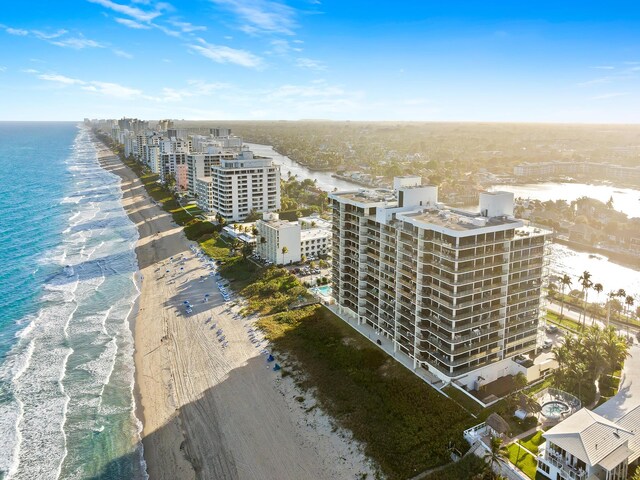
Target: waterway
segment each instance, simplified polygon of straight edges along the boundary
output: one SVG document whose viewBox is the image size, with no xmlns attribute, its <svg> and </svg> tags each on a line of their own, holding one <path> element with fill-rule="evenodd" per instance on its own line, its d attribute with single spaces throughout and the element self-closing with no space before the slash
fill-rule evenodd
<svg viewBox="0 0 640 480">
<path fill-rule="evenodd" d="M 621 188 L 609 185 L 594 185 L 579 183 L 538 183 L 534 184 L 514 185 L 494 185 L 487 190 L 494 191 L 500 190 L 512 192 L 517 197 L 546 201 L 563 199 L 569 202 L 585 196 L 599 200 L 606 203 L 612 197 L 614 209 L 622 212 L 631 217 L 640 217 L 640 190 Z"/>
<path fill-rule="evenodd" d="M 247 143 L 244 144 L 249 146 L 254 154 L 273 158 L 274 162 L 281 166 L 281 176 L 286 179 L 289 175 L 294 176 L 301 180 L 308 179 L 316 180 L 317 186 L 324 191 L 331 192 L 336 190 L 358 190 L 364 188 L 360 185 L 344 180 L 332 177 L 333 172 L 327 171 L 314 171 L 275 151 L 271 146 Z"/>
<path fill-rule="evenodd" d="M 584 252 L 580 252 L 558 244 L 551 244 L 550 274 L 561 275 L 565 273 L 572 277 L 574 288 L 578 288 L 578 277 L 586 270 L 592 274 L 592 281 L 603 285 L 606 292 L 623 288 L 629 294 L 635 296 L 640 305 L 640 271 L 610 261 L 605 256 L 599 255 L 594 256 Z M 489 189 L 511 191 L 518 197 L 537 199 L 542 201 L 564 199 L 571 201 L 583 196 L 593 197 L 606 202 L 613 196 L 614 207 L 630 216 L 640 216 L 640 191 L 603 185 L 599 186 L 594 185 L 567 183 L 546 183 L 525 185 L 496 185 Z M 289 172 L 301 180 L 309 178 L 317 181 L 318 187 L 327 192 L 338 190 L 357 190 L 364 187 L 345 180 L 332 177 L 332 172 L 321 172 L 310 170 L 289 158 L 278 153 L 269 145 L 247 144 L 255 154 L 271 157 L 281 168 L 282 175 L 286 178 Z M 478 209 L 471 205 L 470 210 Z"/>
</svg>

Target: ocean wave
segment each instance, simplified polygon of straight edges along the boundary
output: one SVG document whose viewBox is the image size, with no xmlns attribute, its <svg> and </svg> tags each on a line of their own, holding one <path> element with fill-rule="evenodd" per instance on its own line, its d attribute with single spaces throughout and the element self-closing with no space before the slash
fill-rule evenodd
<svg viewBox="0 0 640 480">
<path fill-rule="evenodd" d="M 119 187 L 119 178 L 100 168 L 88 130 L 80 129 L 70 156 L 66 161 L 70 182 L 83 188 L 66 194 L 60 201 L 60 215 L 65 215 L 66 223 L 58 245 L 43 253 L 37 264 L 44 278 L 37 315 L 22 318 L 17 341 L 0 368 L 0 389 L 7 392 L 0 402 L 0 437 L 8 447 L 0 451 L 0 471 L 8 472 L 11 479 L 85 478 L 94 475 L 96 469 L 114 459 L 105 456 L 137 454 L 137 465 L 130 467 L 130 478 L 147 478 L 140 438 L 142 425 L 135 415 L 133 351 L 133 339 L 128 320 L 139 292 L 135 280 L 137 264 L 133 248 L 138 237 L 136 228 L 126 215 L 121 203 L 122 193 Z"/>
</svg>

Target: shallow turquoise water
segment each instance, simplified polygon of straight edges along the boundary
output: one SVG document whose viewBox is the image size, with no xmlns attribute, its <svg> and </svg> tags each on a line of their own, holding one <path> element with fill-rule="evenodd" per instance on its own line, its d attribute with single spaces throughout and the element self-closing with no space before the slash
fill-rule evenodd
<svg viewBox="0 0 640 480">
<path fill-rule="evenodd" d="M 123 210 L 118 178 L 99 167 L 90 133 L 70 123 L 0 123 L 0 213 L 0 387 L 0 478 L 25 479 L 69 479 L 78 478 L 133 479 L 146 477 L 133 401 L 133 342 L 127 319 L 138 293 L 136 284 L 137 266 L 134 250 L 137 232 Z"/>
</svg>

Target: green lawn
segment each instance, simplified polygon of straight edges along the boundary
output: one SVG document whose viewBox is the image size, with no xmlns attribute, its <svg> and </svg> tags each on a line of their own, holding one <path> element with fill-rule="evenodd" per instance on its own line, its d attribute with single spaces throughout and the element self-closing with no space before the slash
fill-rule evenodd
<svg viewBox="0 0 640 480">
<path fill-rule="evenodd" d="M 544 438 L 542 437 L 543 431 L 538 431 L 526 437 L 525 437 L 519 441 L 523 446 L 533 453 L 538 453 L 538 447 L 545 442 Z"/>
<path fill-rule="evenodd" d="M 215 235 L 210 237 L 205 240 L 200 242 L 200 245 L 205 254 L 215 260 L 225 260 L 228 256 L 229 258 L 230 250 L 228 245 L 219 235 Z"/>
<path fill-rule="evenodd" d="M 548 310 L 546 317 L 547 321 L 569 330 L 577 331 L 581 329 L 582 325 L 576 321 L 568 318 L 560 318 L 559 314 Z"/>
<path fill-rule="evenodd" d="M 537 460 L 525 450 L 519 447 L 517 443 L 515 443 L 508 446 L 509 457 L 509 461 L 525 473 L 530 479 L 534 480 L 536 477 Z"/>
</svg>

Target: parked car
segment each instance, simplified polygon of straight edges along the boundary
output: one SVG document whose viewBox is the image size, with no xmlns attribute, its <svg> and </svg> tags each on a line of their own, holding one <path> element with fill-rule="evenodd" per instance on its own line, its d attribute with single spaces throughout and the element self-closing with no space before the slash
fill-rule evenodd
<svg viewBox="0 0 640 480">
<path fill-rule="evenodd" d="M 546 328 L 547 333 L 557 333 L 558 331 L 558 327 L 554 325 L 548 325 Z"/>
<path fill-rule="evenodd" d="M 542 344 L 542 348 L 546 350 L 551 348 L 553 345 L 553 344 L 552 340 L 548 339 L 545 339 Z"/>
</svg>

